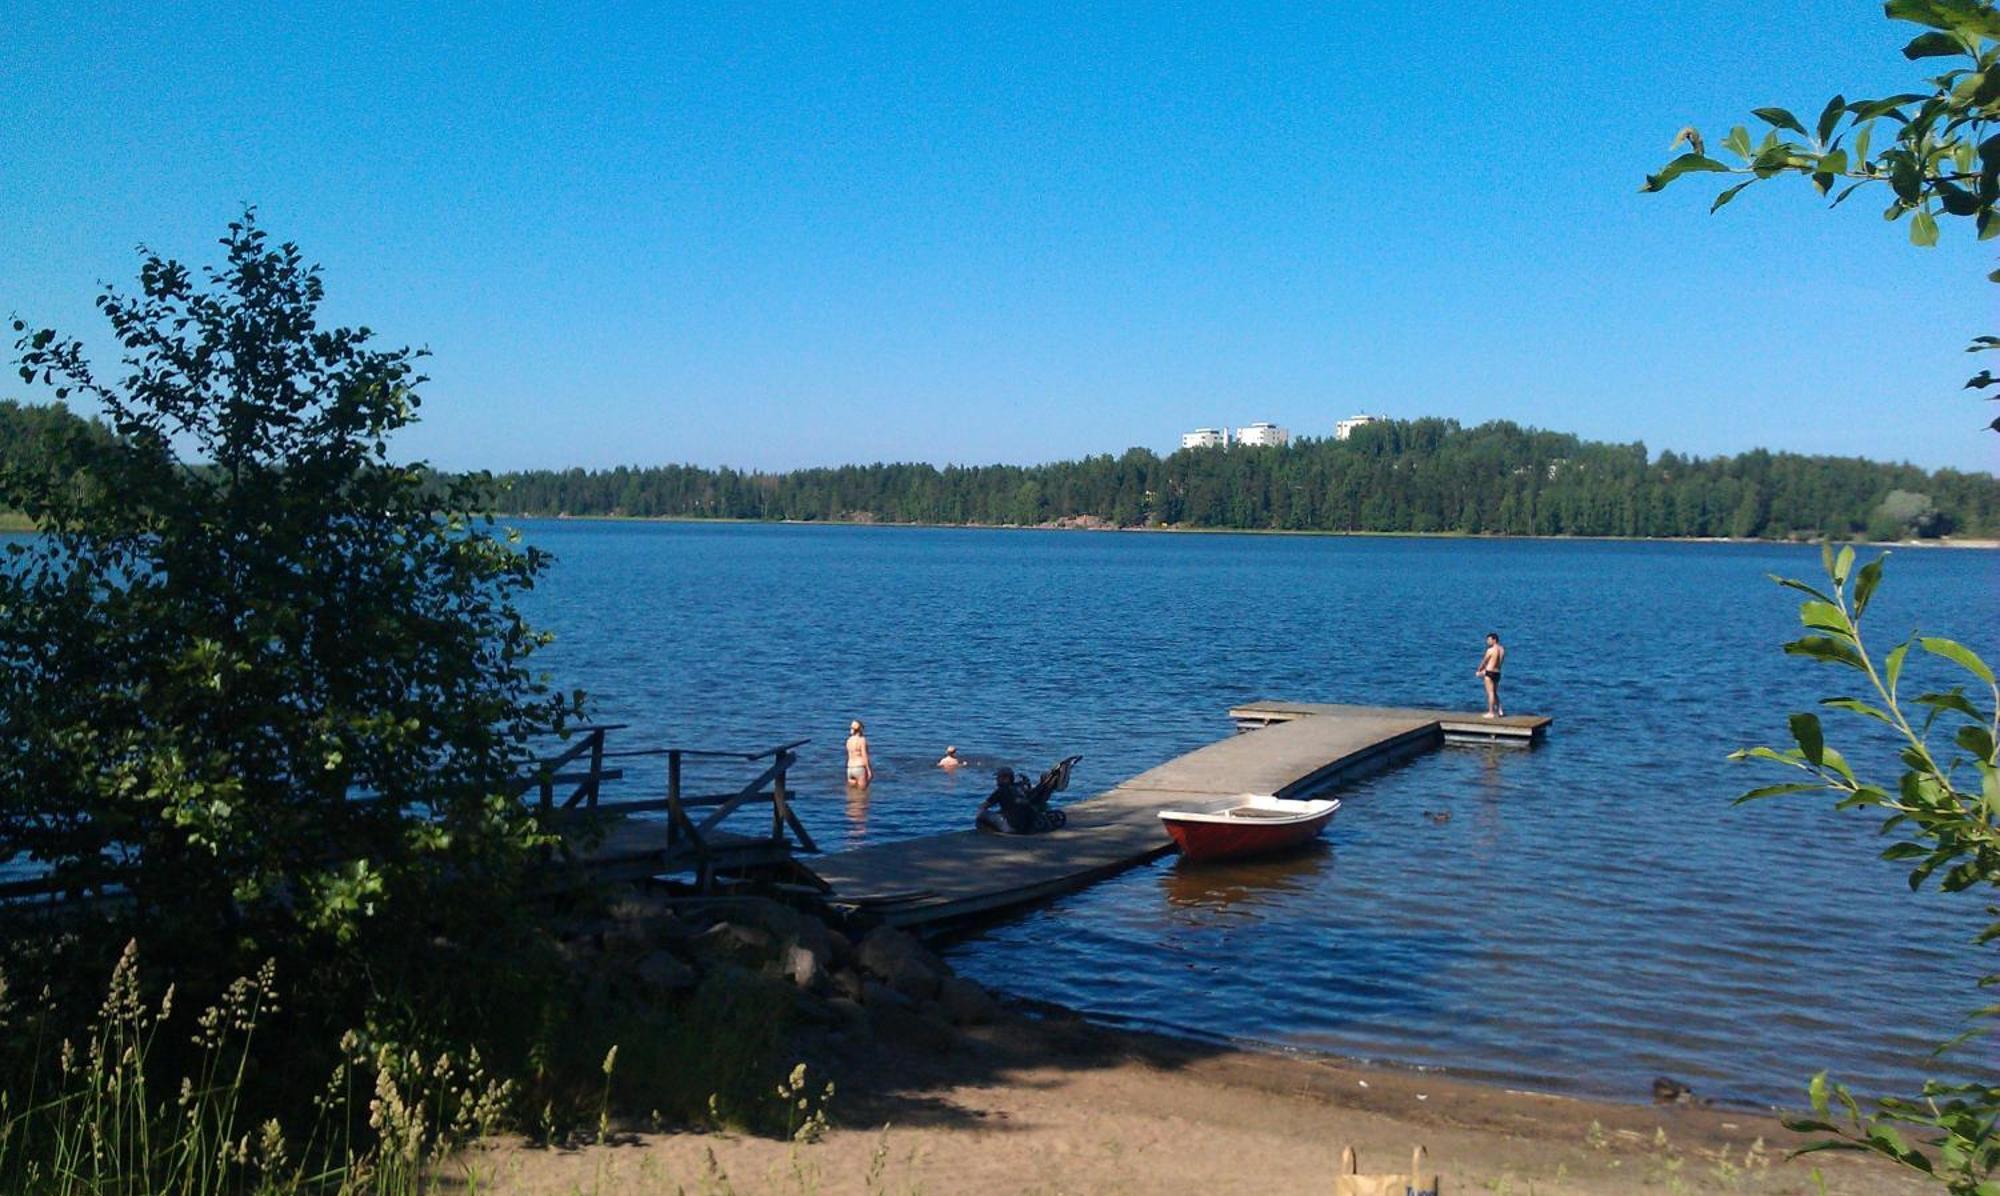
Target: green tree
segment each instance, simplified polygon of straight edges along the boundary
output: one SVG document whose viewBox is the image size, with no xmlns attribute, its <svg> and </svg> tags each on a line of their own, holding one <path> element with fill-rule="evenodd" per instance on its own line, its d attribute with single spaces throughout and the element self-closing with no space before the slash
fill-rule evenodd
<svg viewBox="0 0 2000 1196">
<path fill-rule="evenodd" d="M 479 941 L 496 932 L 536 828 L 508 791 L 531 736 L 560 726 L 580 699 L 550 695 L 527 666 L 544 637 L 524 623 L 512 600 L 544 571 L 546 556 L 492 531 L 479 478 L 440 479 L 423 465 L 394 463 L 386 439 L 416 418 L 419 352 L 374 349 L 369 329 L 321 327 L 322 278 L 292 244 L 272 245 L 249 212 L 223 236 L 224 263 L 203 272 L 143 251 L 136 295 L 107 290 L 97 301 L 123 354 L 121 380 L 105 380 L 75 340 L 15 321 L 21 379 L 95 404 L 110 434 L 63 434 L 0 466 L 0 496 L 38 521 L 45 534 L 10 546 L 0 574 L 0 852 L 32 859 L 77 891 L 117 884 L 130 894 L 110 928 L 182 976 L 231 977 L 277 956 L 298 999 L 395 1004 L 437 976 L 432 996 L 463 994 Z M 19 975 L 31 943 L 18 936 L 9 969 Z"/>
<path fill-rule="evenodd" d="M 1885 15 L 1926 28 L 1902 50 L 1909 60 L 1947 59 L 1948 69 L 1928 80 L 1930 90 L 1855 101 L 1836 94 L 1823 105 L 1811 131 L 1786 108 L 1762 107 L 1751 112 L 1767 129 L 1756 141 L 1743 124 L 1732 127 L 1720 146 L 1740 164 L 1732 166 L 1709 155 L 1701 132 L 1690 125 L 1674 139 L 1689 149 L 1646 179 L 1641 191 L 1657 191 L 1687 174 L 1714 173 L 1750 176 L 1717 194 L 1710 211 L 1717 211 L 1754 183 L 1784 174 L 1803 176 L 1835 207 L 1863 188 L 1886 188 L 1891 195 L 1883 216 L 1892 223 L 1907 217 L 1910 242 L 1927 248 L 1938 243 L 1940 216 L 1970 220 L 1980 241 L 2000 236 L 2000 131 L 2000 8 L 1988 0 L 1888 0 Z M 2000 379 L 1989 368 L 1966 382 L 1968 390 L 2000 388 Z M 1976 336 L 1969 352 L 2000 350 L 2000 335 Z M 1885 124 L 1894 137 L 1877 149 L 1876 134 Z M 1989 425 L 2000 432 L 2000 416 Z M 1999 269 L 1988 280 L 2000 282 Z"/>
</svg>

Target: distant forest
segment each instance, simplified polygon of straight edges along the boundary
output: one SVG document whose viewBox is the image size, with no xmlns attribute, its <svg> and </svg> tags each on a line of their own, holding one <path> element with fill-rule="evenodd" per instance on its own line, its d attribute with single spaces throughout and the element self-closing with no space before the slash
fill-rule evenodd
<svg viewBox="0 0 2000 1196">
<path fill-rule="evenodd" d="M 1305 438 L 1285 447 L 1182 450 L 1163 457 L 1144 449 L 1035 466 L 882 464 L 761 473 L 687 465 L 510 473 L 496 476 L 495 509 L 508 514 L 1006 525 L 1083 524 L 1314 531 L 1681 537 L 1900 539 L 1909 536 L 2000 537 L 2000 481 L 1994 475 L 1757 450 L 1732 457 L 1694 458 L 1666 452 L 1653 459 L 1642 444 L 1612 445 L 1500 422 L 1465 428 L 1448 419 L 1419 419 L 1362 426 L 1348 441 Z M 59 407 L 0 402 L 0 466 L 58 469 L 65 439 L 109 434 Z"/>
<path fill-rule="evenodd" d="M 1651 459 L 1643 444 L 1606 444 L 1500 422 L 1466 428 L 1451 420 L 1428 418 L 1363 426 L 1349 440 L 1303 439 L 1285 447 L 1185 449 L 1163 457 L 1145 449 L 1035 466 L 882 464 L 761 473 L 689 465 L 500 474 L 500 505 L 507 513 L 1005 525 L 1069 522 L 1224 529 L 1653 537 L 1875 538 L 2000 535 L 2000 480 L 1992 475 L 1758 450 L 1731 457 L 1695 458 L 1668 452 Z"/>
</svg>

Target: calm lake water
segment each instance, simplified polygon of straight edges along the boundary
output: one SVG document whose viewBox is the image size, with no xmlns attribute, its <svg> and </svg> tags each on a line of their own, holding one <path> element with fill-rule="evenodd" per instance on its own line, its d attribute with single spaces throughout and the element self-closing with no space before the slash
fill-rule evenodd
<svg viewBox="0 0 2000 1196">
<path fill-rule="evenodd" d="M 828 849 L 965 827 L 996 763 L 1036 767 L 1081 752 L 1070 797 L 1081 797 L 1232 732 L 1225 710 L 1251 697 L 1477 709 L 1483 700 L 1472 670 L 1489 627 L 1507 640 L 1507 706 L 1557 719 L 1542 748 L 1447 747 L 1349 785 L 1323 848 L 1273 862 L 1192 868 L 1171 857 L 979 931 L 947 951 L 959 969 L 983 982 L 1122 1022 L 1480 1076 L 1561 1091 L 1643 1100 L 1653 1075 L 1670 1074 L 1723 1101 L 1794 1105 L 1819 1066 L 1869 1091 L 1914 1091 L 1928 1052 L 1976 1002 L 1981 895 L 1910 894 L 1901 868 L 1878 860 L 1874 823 L 1806 798 L 1731 807 L 1734 794 L 1777 777 L 1723 758 L 1733 746 L 1783 740 L 1785 715 L 1837 690 L 1846 676 L 1782 656 L 1776 645 L 1797 633 L 1794 603 L 1765 574 L 1813 575 L 1817 550 L 1777 546 L 552 522 L 522 528 L 560 561 L 527 605 L 558 642 L 541 658 L 559 684 L 587 689 L 626 745 L 759 748 L 810 735 L 793 782 L 806 823 Z M 2000 552 L 1908 549 L 1895 553 L 1869 621 L 1883 643 L 1916 625 L 1992 651 Z M 867 719 L 879 777 L 864 799 L 844 795 L 842 744 L 849 717 Z M 933 768 L 947 742 L 982 768 L 954 778 Z M 1990 1077 L 2000 1058 L 1991 1042 L 1961 1054 L 1961 1065 Z M 658 761 L 639 761 L 629 784 L 659 789 Z M 1912 662 L 1906 686 L 1944 675 Z M 739 767 L 715 773 L 717 788 L 749 779 Z"/>
<path fill-rule="evenodd" d="M 531 605 L 560 639 L 544 659 L 562 684 L 584 687 L 635 742 L 757 747 L 811 735 L 796 782 L 807 822 L 827 848 L 964 827 L 988 780 L 933 768 L 947 742 L 978 763 L 1039 766 L 1080 751 L 1076 797 L 1230 733 L 1226 708 L 1253 697 L 1476 709 L 1482 701 L 1473 670 L 1485 630 L 1498 628 L 1509 646 L 1507 706 L 1558 720 L 1543 748 L 1446 748 L 1348 786 L 1324 849 L 1272 863 L 1192 868 L 1171 857 L 984 930 L 949 949 L 956 966 L 980 981 L 1124 1021 L 1635 1100 L 1663 1073 L 1723 1100 L 1799 1104 L 1802 1080 L 1821 1065 L 1867 1089 L 1911 1088 L 1928 1051 L 1976 1001 L 1978 896 L 1910 895 L 1901 868 L 1875 859 L 1873 824 L 1804 798 L 1732 808 L 1735 793 L 1774 778 L 1723 758 L 1732 747 L 1782 738 L 1785 712 L 1808 706 L 1842 679 L 1777 651 L 1795 632 L 1795 606 L 1764 574 L 1811 575 L 1817 550 L 1774 546 L 541 522 L 524 530 L 561 560 Z M 1898 551 L 1870 620 L 1884 638 L 1912 627 L 1991 643 L 2000 555 L 1988 551 Z M 843 796 L 841 744 L 849 717 L 867 719 L 879 776 L 865 800 Z M 1990 1073 L 1990 1045 L 1964 1057 Z"/>
</svg>

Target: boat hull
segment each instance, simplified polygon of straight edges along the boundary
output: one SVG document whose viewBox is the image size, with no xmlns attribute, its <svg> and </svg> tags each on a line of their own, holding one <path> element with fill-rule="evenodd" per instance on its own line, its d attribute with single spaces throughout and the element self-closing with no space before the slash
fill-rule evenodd
<svg viewBox="0 0 2000 1196">
<path fill-rule="evenodd" d="M 1264 798 L 1209 810 L 1160 812 L 1159 819 L 1186 859 L 1197 862 L 1253 857 L 1282 851 L 1312 840 L 1322 832 L 1339 808 L 1338 800 L 1309 802 Z"/>
</svg>

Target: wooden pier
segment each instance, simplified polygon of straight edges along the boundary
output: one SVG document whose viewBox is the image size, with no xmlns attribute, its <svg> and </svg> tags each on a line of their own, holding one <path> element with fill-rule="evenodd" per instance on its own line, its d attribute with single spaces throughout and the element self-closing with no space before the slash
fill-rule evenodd
<svg viewBox="0 0 2000 1196">
<path fill-rule="evenodd" d="M 1242 732 L 1150 769 L 1094 797 L 1065 806 L 1069 825 L 1049 834 L 1014 836 L 969 830 L 870 846 L 820 857 L 813 868 L 832 887 L 830 901 L 900 926 L 930 930 L 1073 890 L 1168 852 L 1173 848 L 1157 816 L 1162 809 L 1249 792 L 1295 797 L 1311 794 L 1463 736 L 1534 744 L 1546 734 L 1551 718 L 1510 715 L 1502 720 L 1435 710 L 1256 702 L 1229 711 Z"/>
</svg>

